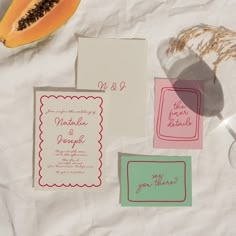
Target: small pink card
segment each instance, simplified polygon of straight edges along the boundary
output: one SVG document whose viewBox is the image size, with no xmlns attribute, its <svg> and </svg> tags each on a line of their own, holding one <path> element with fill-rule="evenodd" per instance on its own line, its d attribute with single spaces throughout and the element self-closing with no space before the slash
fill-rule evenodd
<svg viewBox="0 0 236 236">
<path fill-rule="evenodd" d="M 35 98 L 34 153 L 34 188 L 41 190 L 97 190 L 102 188 L 104 184 L 103 178 L 104 154 L 105 142 L 104 144 L 106 116 L 106 101 L 104 92 L 90 91 L 66 90 L 40 89 L 35 91 Z"/>
<path fill-rule="evenodd" d="M 155 79 L 155 119 L 154 142 L 154 147 L 161 149 L 203 149 L 203 119 L 202 117 L 203 101 L 202 95 L 203 87 L 202 81 L 196 80 L 179 80 L 159 79 Z"/>
</svg>

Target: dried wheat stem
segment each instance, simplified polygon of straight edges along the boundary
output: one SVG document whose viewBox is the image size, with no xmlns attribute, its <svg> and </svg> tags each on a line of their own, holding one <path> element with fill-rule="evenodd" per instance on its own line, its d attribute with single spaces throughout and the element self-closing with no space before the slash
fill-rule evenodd
<svg viewBox="0 0 236 236">
<path fill-rule="evenodd" d="M 172 39 L 169 44 L 169 46 L 166 52 L 168 54 L 173 54 L 177 52 L 183 51 L 192 40 L 197 39 L 201 39 L 199 43 L 196 46 L 193 41 L 189 47 L 191 48 L 195 47 L 195 49 L 201 58 L 202 58 L 208 54 L 215 52 L 218 58 L 213 62 L 214 67 L 214 71 L 215 75 L 216 75 L 219 64 L 230 59 L 236 59 L 236 33 L 226 28 L 222 27 L 217 27 L 201 24 L 203 25 L 197 25 L 190 28 L 184 30 L 179 33 L 176 38 Z M 210 36 L 210 39 L 206 38 Z"/>
</svg>

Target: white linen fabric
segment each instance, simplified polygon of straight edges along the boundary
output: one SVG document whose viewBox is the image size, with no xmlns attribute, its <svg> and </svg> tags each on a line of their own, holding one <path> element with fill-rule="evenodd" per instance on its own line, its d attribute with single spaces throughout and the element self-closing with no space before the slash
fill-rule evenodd
<svg viewBox="0 0 236 236">
<path fill-rule="evenodd" d="M 137 0 L 82 0 L 81 4 L 73 18 L 63 27 L 48 38 L 36 43 L 13 49 L 9 49 L 0 45 L 0 236 L 129 236 L 133 234 L 143 236 L 197 236 L 201 235 L 214 236 L 236 236 L 236 230 L 235 222 L 236 216 L 236 170 L 231 167 L 228 160 L 228 150 L 234 139 L 216 117 L 204 117 L 204 147 L 203 151 L 179 150 L 161 150 L 153 149 L 154 89 L 153 78 L 166 76 L 155 54 L 161 41 L 176 35 L 183 28 L 202 23 L 218 26 L 223 26 L 236 31 L 235 16 L 236 0 L 152 0 L 147 1 Z M 146 38 L 148 42 L 148 76 L 147 81 L 148 89 L 146 119 L 146 136 L 138 139 L 122 138 L 112 139 L 107 149 L 106 164 L 105 168 L 107 185 L 105 191 L 101 193 L 61 192 L 36 192 L 32 187 L 33 112 L 33 87 L 41 86 L 68 87 L 75 87 L 75 67 L 77 51 L 77 42 L 75 34 L 90 37 L 121 38 Z M 160 155 L 192 155 L 193 193 L 193 207 L 181 207 L 173 208 L 149 207 L 122 208 L 119 203 L 120 186 L 118 176 L 118 152 Z M 230 103 L 236 105 L 232 88 L 236 86 L 234 62 L 219 79 L 228 89 L 225 104 Z M 2 0 L 0 4 L 0 15 L 2 16 L 11 0 Z M 231 116 L 230 120 L 232 128 L 236 131 L 235 117 Z M 232 114 L 236 111 L 232 105 Z"/>
</svg>

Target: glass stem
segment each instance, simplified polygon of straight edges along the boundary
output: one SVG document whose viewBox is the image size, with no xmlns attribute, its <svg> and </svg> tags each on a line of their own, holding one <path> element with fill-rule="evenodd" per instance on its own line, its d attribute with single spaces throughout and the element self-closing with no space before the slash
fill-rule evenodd
<svg viewBox="0 0 236 236">
<path fill-rule="evenodd" d="M 236 139 L 236 134 L 229 124 L 223 121 L 225 121 L 225 120 L 221 113 L 218 113 L 217 117 L 223 122 L 224 126 L 228 131 L 234 139 L 235 141 Z"/>
</svg>

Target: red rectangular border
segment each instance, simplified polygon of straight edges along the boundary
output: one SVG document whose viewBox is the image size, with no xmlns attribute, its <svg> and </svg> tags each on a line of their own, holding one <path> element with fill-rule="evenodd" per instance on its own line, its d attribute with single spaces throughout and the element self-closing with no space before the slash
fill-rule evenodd
<svg viewBox="0 0 236 236">
<path fill-rule="evenodd" d="M 199 128 L 200 118 L 201 102 L 201 94 L 198 90 L 189 88 L 181 88 L 167 87 L 163 87 L 161 91 L 159 107 L 157 120 L 156 123 L 156 133 L 159 138 L 159 139 L 167 141 L 195 141 L 199 140 Z M 162 126 L 158 125 L 158 124 L 162 123 L 160 122 L 162 115 L 164 100 L 164 95 L 166 91 L 176 91 L 189 92 L 196 93 L 197 97 L 197 110 L 198 114 L 196 114 L 197 118 L 196 119 L 196 125 L 195 136 L 193 137 L 178 137 L 162 135 L 160 133 L 160 127 Z M 162 137 L 168 137 L 171 139 L 164 138 Z"/>
<path fill-rule="evenodd" d="M 184 161 L 128 161 L 127 164 L 127 194 L 127 198 L 129 202 L 184 202 L 186 201 L 187 193 L 186 174 L 186 162 Z M 138 163 L 136 162 L 153 163 L 184 163 L 184 195 L 184 199 L 182 200 L 131 200 L 130 197 L 130 192 L 129 175 L 129 164 L 131 163 L 133 162 Z"/>
</svg>

